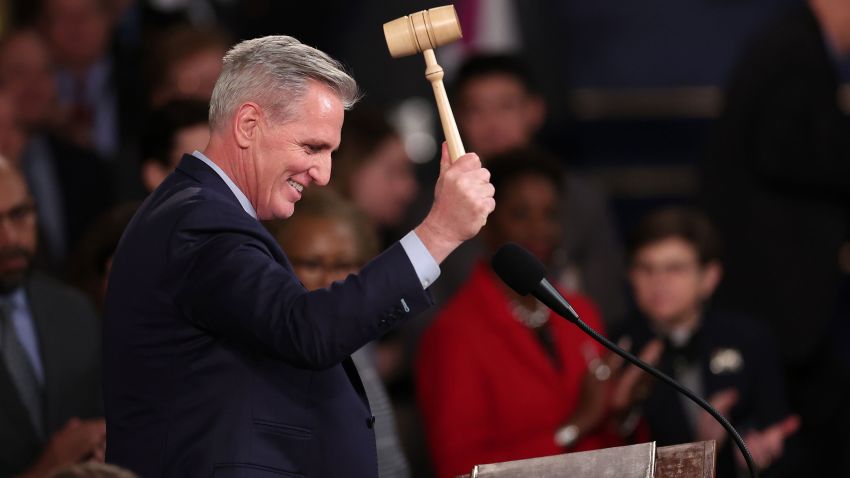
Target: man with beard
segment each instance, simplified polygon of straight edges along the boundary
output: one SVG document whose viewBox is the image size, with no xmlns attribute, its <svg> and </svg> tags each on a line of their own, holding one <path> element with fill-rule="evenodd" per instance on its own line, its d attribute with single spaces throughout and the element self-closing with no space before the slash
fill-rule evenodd
<svg viewBox="0 0 850 478">
<path fill-rule="evenodd" d="M 35 205 L 20 172 L 5 159 L 0 158 L 0 476 L 44 477 L 53 469 L 91 458 L 102 460 L 105 441 L 105 427 L 99 395 L 100 341 L 99 323 L 91 306 L 79 293 L 30 269 L 37 245 Z"/>
</svg>

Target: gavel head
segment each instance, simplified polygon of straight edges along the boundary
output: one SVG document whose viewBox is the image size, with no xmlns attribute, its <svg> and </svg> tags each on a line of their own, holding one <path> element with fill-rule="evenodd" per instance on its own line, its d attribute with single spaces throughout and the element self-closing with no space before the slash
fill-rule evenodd
<svg viewBox="0 0 850 478">
<path fill-rule="evenodd" d="M 387 44 L 392 57 L 397 58 L 414 54 L 456 41 L 463 36 L 455 9 L 453 5 L 447 5 L 410 14 L 384 24 L 383 28 Z"/>
</svg>

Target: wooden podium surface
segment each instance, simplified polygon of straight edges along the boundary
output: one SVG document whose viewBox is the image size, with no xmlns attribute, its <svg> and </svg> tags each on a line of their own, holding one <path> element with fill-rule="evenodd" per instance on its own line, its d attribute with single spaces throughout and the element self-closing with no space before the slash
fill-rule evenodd
<svg viewBox="0 0 850 478">
<path fill-rule="evenodd" d="M 655 478 L 714 478 L 715 474 L 716 446 L 713 440 L 657 448 Z"/>
<path fill-rule="evenodd" d="M 715 473 L 716 446 L 714 441 L 698 442 L 657 448 L 652 443 L 574 453 L 494 464 L 477 466 L 472 473 L 458 478 L 507 478 L 530 477 L 541 478 L 569 476 L 583 477 L 608 476 L 651 478 L 714 478 Z"/>
</svg>

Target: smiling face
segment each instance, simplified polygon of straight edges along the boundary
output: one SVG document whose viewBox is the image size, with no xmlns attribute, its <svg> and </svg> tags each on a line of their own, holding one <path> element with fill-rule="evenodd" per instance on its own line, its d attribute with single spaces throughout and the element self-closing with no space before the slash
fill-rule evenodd
<svg viewBox="0 0 850 478">
<path fill-rule="evenodd" d="M 273 119 L 267 112 L 257 115 L 256 120 L 240 118 L 238 128 L 254 129 L 247 135 L 254 135 L 246 143 L 245 153 L 249 156 L 250 168 L 243 190 L 248 196 L 255 208 L 260 219 L 285 218 L 293 214 L 296 202 L 300 199 L 304 188 L 313 185 L 324 186 L 329 182 L 331 171 L 331 153 L 338 148 L 344 115 L 344 107 L 338 96 L 328 86 L 312 81 L 292 117 L 280 122 Z M 250 110 L 246 115 L 251 116 Z"/>
</svg>

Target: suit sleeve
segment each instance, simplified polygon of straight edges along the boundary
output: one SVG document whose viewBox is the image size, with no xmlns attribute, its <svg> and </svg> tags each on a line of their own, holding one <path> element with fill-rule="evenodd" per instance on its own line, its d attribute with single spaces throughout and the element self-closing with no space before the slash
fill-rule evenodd
<svg viewBox="0 0 850 478">
<path fill-rule="evenodd" d="M 197 326 L 227 340 L 234 340 L 250 346 L 258 346 L 296 366 L 313 369 L 324 369 L 337 364 L 366 343 L 376 338 L 397 323 L 422 311 L 431 305 L 430 296 L 424 291 L 410 262 L 401 246 L 397 244 L 365 266 L 361 272 L 322 290 L 307 292 L 292 271 L 274 259 L 264 243 L 248 234 L 236 230 L 196 235 L 190 240 L 182 240 L 175 254 L 176 267 L 182 273 L 175 299 L 185 316 Z"/>
</svg>

